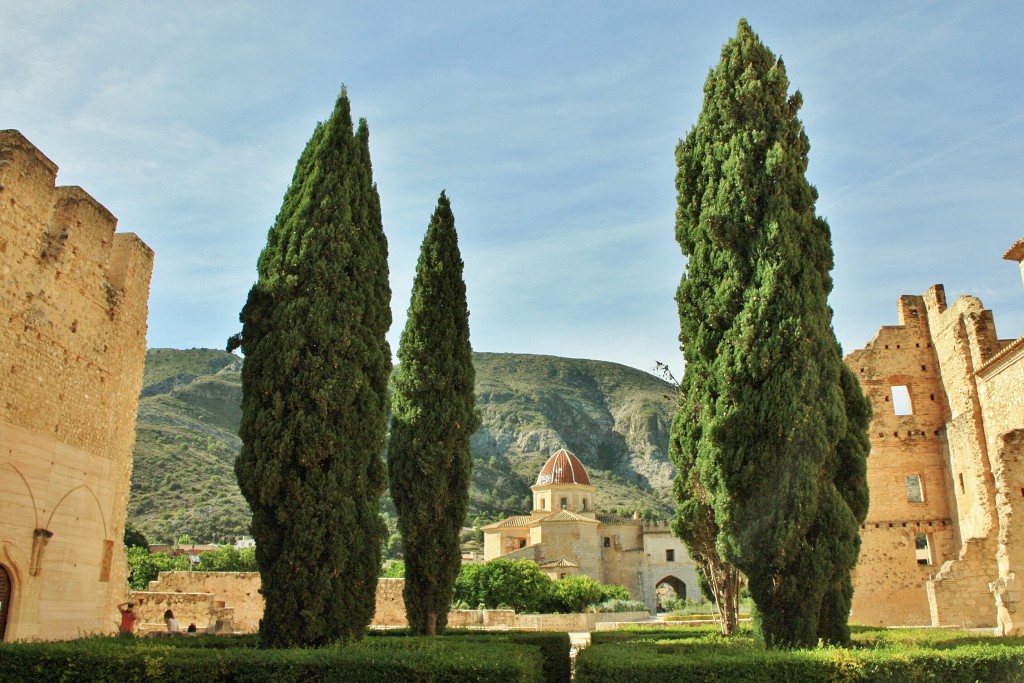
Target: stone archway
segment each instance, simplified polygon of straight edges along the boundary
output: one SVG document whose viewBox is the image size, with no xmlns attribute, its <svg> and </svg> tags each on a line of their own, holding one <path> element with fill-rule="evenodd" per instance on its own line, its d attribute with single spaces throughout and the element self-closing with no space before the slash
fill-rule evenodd
<svg viewBox="0 0 1024 683">
<path fill-rule="evenodd" d="M 658 612 L 664 611 L 662 602 L 663 598 L 674 597 L 684 601 L 687 597 L 687 586 L 682 580 L 675 576 L 669 575 L 659 580 L 655 586 L 656 604 Z"/>
<path fill-rule="evenodd" d="M 10 574 L 5 566 L 0 565 L 0 642 L 4 642 L 7 623 L 13 596 L 13 583 Z"/>
</svg>

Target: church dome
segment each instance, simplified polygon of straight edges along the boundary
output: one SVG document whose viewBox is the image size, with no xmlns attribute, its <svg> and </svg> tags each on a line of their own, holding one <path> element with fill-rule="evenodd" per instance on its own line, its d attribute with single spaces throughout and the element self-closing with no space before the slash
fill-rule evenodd
<svg viewBox="0 0 1024 683">
<path fill-rule="evenodd" d="M 578 458 L 572 453 L 563 448 L 558 451 L 549 458 L 541 469 L 536 482 L 538 486 L 557 484 L 569 484 L 592 485 L 585 468 Z"/>
</svg>

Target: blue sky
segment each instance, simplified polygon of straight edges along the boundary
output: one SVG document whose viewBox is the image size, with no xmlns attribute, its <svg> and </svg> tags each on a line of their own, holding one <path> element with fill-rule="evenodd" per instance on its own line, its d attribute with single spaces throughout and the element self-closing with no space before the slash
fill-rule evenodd
<svg viewBox="0 0 1024 683">
<path fill-rule="evenodd" d="M 156 347 L 219 347 L 240 327 L 237 316 L 255 276 L 255 264 L 299 155 L 316 122 L 328 116 L 342 84 L 347 85 L 354 113 L 370 122 L 372 155 L 389 245 L 395 323 L 389 336 L 394 350 L 403 325 L 419 245 L 441 189 L 451 198 L 464 259 L 475 350 L 538 353 L 607 360 L 649 370 L 658 359 L 682 370 L 673 294 L 685 264 L 674 239 L 674 147 L 698 118 L 704 80 L 741 15 L 786 64 L 791 84 L 805 96 L 801 115 L 812 144 L 809 177 L 819 190 L 818 212 L 830 221 L 836 258 L 832 302 L 836 333 L 847 352 L 864 345 L 881 325 L 895 323 L 895 299 L 943 282 L 949 298 L 974 293 L 993 310 L 1001 338 L 1024 335 L 1024 293 L 1018 268 L 1000 256 L 1024 231 L 1024 46 L 1019 35 L 1024 5 L 1010 2 L 718 2 L 292 2 L 0 2 L 0 128 L 17 128 L 60 167 L 58 183 L 81 185 L 119 217 L 119 230 L 135 232 L 156 251 L 147 342 Z"/>
</svg>

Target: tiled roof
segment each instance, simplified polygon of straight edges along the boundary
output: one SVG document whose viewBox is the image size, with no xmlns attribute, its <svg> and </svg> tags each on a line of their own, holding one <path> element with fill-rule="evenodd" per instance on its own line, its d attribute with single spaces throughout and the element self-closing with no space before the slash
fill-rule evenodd
<svg viewBox="0 0 1024 683">
<path fill-rule="evenodd" d="M 641 524 L 641 521 L 612 514 L 597 514 L 597 519 L 603 524 L 613 526 L 627 526 L 632 525 L 637 526 Z"/>
<path fill-rule="evenodd" d="M 583 465 L 575 455 L 563 448 L 558 451 L 549 458 L 541 469 L 536 482 L 538 486 L 557 484 L 572 484 L 591 485 L 590 479 Z"/>
<path fill-rule="evenodd" d="M 567 568 L 577 568 L 579 567 L 578 563 L 573 562 L 564 558 L 560 558 L 559 560 L 552 561 L 537 565 L 542 569 Z"/>
<path fill-rule="evenodd" d="M 565 510 L 560 510 L 536 520 L 535 524 L 553 522 L 584 522 L 598 524 L 597 520 L 592 518 L 581 515 Z"/>
<path fill-rule="evenodd" d="M 529 515 L 519 515 L 515 516 L 512 516 L 505 519 L 482 527 L 482 530 L 488 530 L 509 527 L 526 527 L 533 518 Z"/>
</svg>

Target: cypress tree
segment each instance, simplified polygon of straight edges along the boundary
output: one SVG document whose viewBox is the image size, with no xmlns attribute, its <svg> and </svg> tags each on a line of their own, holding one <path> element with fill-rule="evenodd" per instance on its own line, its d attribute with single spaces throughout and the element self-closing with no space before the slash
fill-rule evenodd
<svg viewBox="0 0 1024 683">
<path fill-rule="evenodd" d="M 746 575 L 756 607 L 758 633 L 770 647 L 813 646 L 820 637 L 841 641 L 848 613 L 849 575 L 858 553 L 858 501 L 866 501 L 866 488 L 857 479 L 866 458 L 866 422 L 857 419 L 859 388 L 846 386 L 828 305 L 833 259 L 828 223 L 814 212 L 818 192 L 805 180 L 809 143 L 797 114 L 802 102 L 799 92 L 789 95 L 785 67 L 741 19 L 736 36 L 723 47 L 721 61 L 705 82 L 703 107 L 697 123 L 677 149 L 677 239 L 688 262 L 677 295 L 686 367 L 673 437 L 680 470 L 676 488 L 681 512 L 693 516 L 692 507 L 701 502 L 713 510 L 716 552 Z"/>
<path fill-rule="evenodd" d="M 393 382 L 393 415 L 388 453 L 389 480 L 405 551 L 406 574 L 403 595 L 411 630 L 416 633 L 434 635 L 444 630 L 456 580 L 461 568 L 460 534 L 467 512 L 471 471 L 470 438 L 480 424 L 474 393 L 475 380 L 463 270 L 454 219 L 447 196 L 442 192 L 425 236 L 418 261 L 406 326 L 401 337 L 398 353 L 400 364 Z"/>
<path fill-rule="evenodd" d="M 228 343 L 243 349 L 242 449 L 235 465 L 240 487 L 253 512 L 252 527 L 266 608 L 259 629 L 264 647 L 319 646 L 362 636 L 373 615 L 384 526 L 378 515 L 378 500 L 386 482 L 382 453 L 385 443 L 391 356 L 385 334 L 391 322 L 386 240 L 381 223 L 379 199 L 372 175 L 365 119 L 354 132 L 347 93 L 343 90 L 329 119 L 316 128 L 300 159 L 258 264 L 258 278 L 241 313 L 242 334 Z"/>
</svg>

